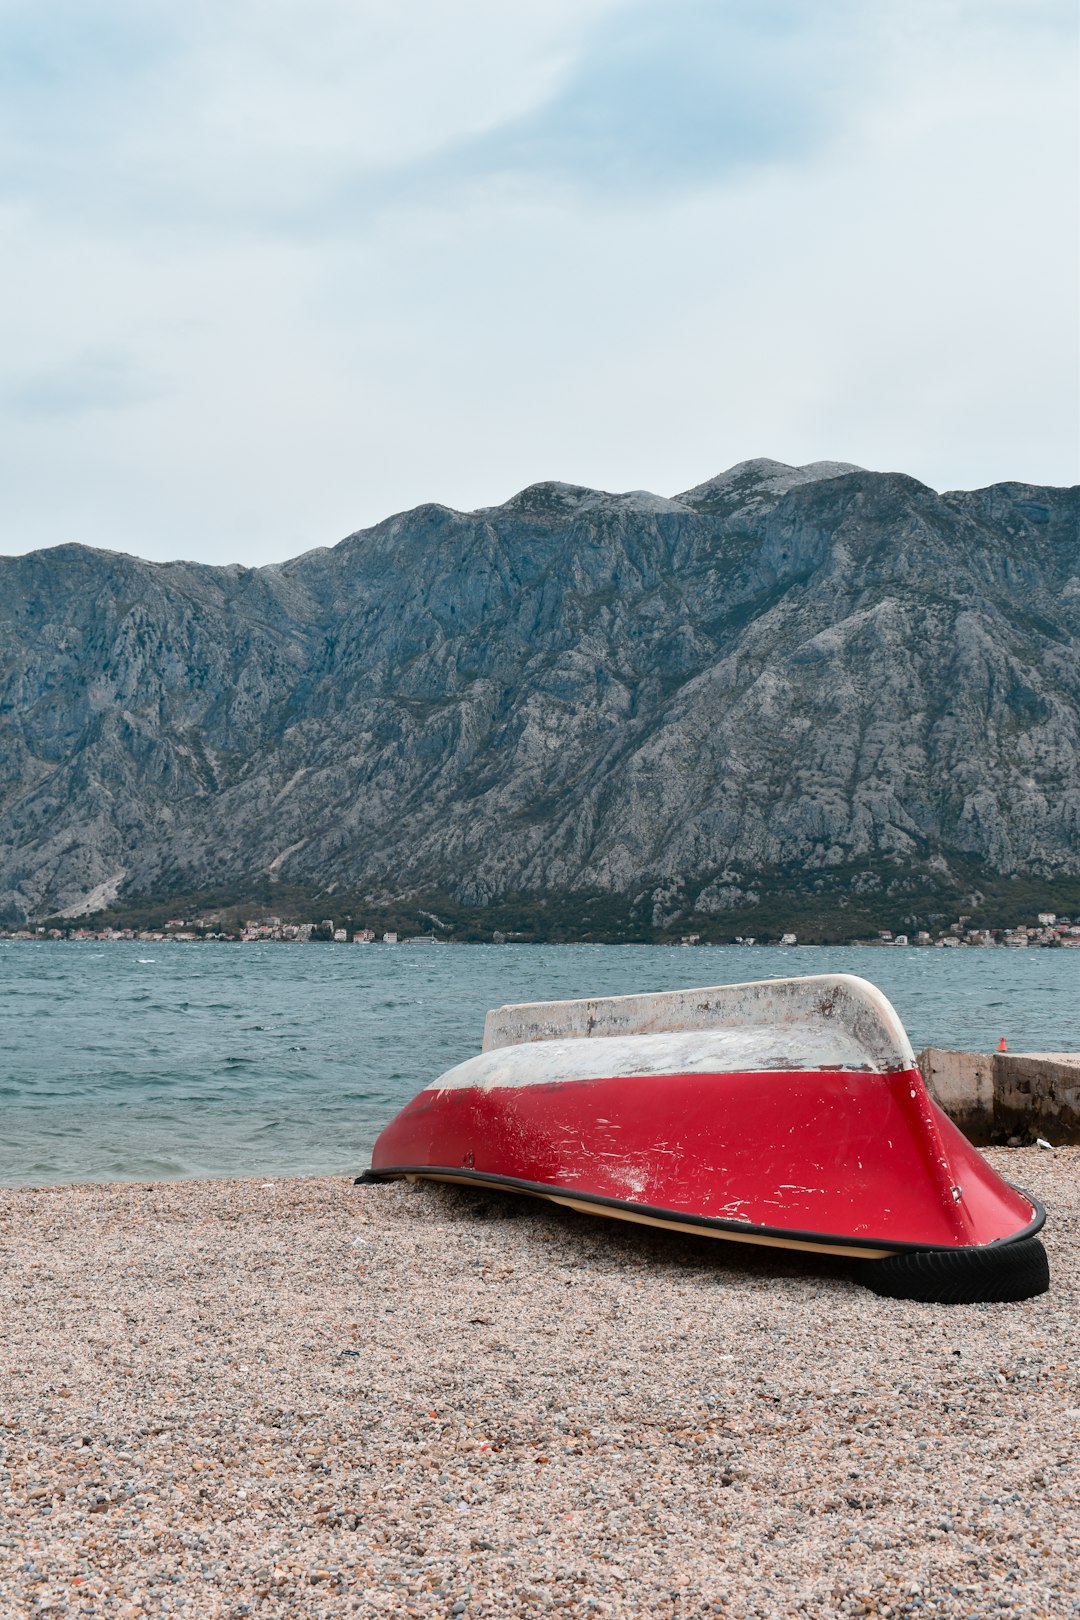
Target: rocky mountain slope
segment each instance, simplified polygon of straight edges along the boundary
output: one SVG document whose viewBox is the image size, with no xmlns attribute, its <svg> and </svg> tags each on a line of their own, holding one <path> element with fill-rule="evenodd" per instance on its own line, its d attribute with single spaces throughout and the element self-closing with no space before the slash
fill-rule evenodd
<svg viewBox="0 0 1080 1620">
<path fill-rule="evenodd" d="M 671 499 L 545 483 L 472 514 L 426 505 L 283 565 L 256 569 L 154 563 L 71 545 L 0 561 L 0 917 L 9 921 L 198 889 L 240 899 L 273 880 L 310 895 L 429 896 L 476 908 L 509 896 L 616 896 L 647 929 L 681 918 L 743 916 L 768 886 L 840 894 L 916 894 L 953 874 L 1080 875 L 1080 491 L 1010 484 L 941 495 L 910 478 L 828 463 L 798 469 L 754 460 Z"/>
</svg>

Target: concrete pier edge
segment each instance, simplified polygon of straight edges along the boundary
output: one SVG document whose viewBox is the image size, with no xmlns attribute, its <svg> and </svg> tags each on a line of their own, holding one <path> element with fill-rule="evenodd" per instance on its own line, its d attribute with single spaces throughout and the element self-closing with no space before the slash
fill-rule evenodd
<svg viewBox="0 0 1080 1620">
<path fill-rule="evenodd" d="M 1052 1052 L 984 1053 L 928 1047 L 918 1054 L 917 1062 L 929 1091 L 958 1127 L 977 1145 L 1027 1145 L 1040 1137 L 1055 1146 L 1080 1144 L 1080 1053 Z"/>
</svg>

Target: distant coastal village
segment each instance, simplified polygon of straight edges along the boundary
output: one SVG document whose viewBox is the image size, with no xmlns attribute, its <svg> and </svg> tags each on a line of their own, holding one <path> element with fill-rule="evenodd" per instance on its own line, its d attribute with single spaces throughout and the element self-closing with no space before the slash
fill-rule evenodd
<svg viewBox="0 0 1080 1620">
<path fill-rule="evenodd" d="M 140 943 L 197 942 L 261 943 L 265 942 L 408 945 L 453 944 L 453 940 L 434 931 L 410 935 L 396 930 L 378 931 L 369 927 L 342 926 L 330 917 L 318 923 L 293 923 L 273 915 L 229 926 L 218 916 L 202 916 L 191 919 L 171 918 L 156 930 L 128 927 L 44 926 L 0 931 L 1 941 L 136 942 Z M 850 940 L 850 944 L 896 948 L 1080 948 L 1080 918 L 1041 911 L 1033 922 L 1012 927 L 971 927 L 971 918 L 963 915 L 941 930 L 906 933 L 882 929 L 873 936 Z M 776 937 L 737 936 L 731 941 L 706 941 L 694 932 L 665 943 L 683 947 L 731 944 L 738 946 L 793 947 L 801 943 L 796 932 L 784 932 Z M 515 943 L 516 935 L 494 930 L 490 943 Z"/>
</svg>

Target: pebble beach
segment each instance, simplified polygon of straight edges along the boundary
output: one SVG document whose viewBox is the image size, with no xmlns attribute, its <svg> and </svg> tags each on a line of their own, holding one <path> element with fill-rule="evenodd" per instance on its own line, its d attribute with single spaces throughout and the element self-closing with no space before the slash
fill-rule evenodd
<svg viewBox="0 0 1080 1620">
<path fill-rule="evenodd" d="M 4 1616 L 401 1616 L 738 1617 L 878 1615 L 1044 1617 L 1080 1614 L 1078 1238 L 1080 1149 L 988 1151 L 995 1168 L 1045 1202 L 1051 1293 L 1019 1304 L 942 1307 L 881 1299 L 854 1283 L 847 1263 L 692 1239 L 580 1216 L 525 1199 L 413 1184 L 354 1187 L 348 1177 L 109 1184 L 0 1191 L 4 1331 L 0 1359 L 0 1609 Z"/>
</svg>

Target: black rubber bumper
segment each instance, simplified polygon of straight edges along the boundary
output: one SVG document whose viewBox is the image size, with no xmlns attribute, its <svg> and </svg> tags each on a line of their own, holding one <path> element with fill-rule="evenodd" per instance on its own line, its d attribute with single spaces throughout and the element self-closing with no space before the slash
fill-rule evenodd
<svg viewBox="0 0 1080 1620">
<path fill-rule="evenodd" d="M 1047 1255 L 1041 1239 L 1033 1236 L 1022 1240 L 978 1247 L 907 1251 L 883 1259 L 861 1262 L 857 1269 L 857 1279 L 879 1295 L 922 1302 L 944 1304 L 963 1304 L 1019 1301 L 1048 1291 L 1050 1279 Z"/>
</svg>

